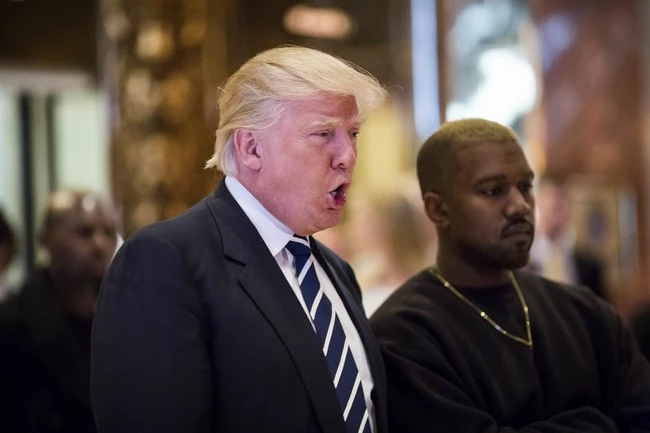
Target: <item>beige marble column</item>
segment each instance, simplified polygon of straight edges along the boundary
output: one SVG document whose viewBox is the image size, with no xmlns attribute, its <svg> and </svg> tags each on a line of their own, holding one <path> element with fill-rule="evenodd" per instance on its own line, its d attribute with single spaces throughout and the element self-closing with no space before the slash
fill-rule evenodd
<svg viewBox="0 0 650 433">
<path fill-rule="evenodd" d="M 215 187 L 217 174 L 203 169 L 204 162 L 211 156 L 216 120 L 213 115 L 208 124 L 208 107 L 216 106 L 209 83 L 218 82 L 226 74 L 222 67 L 223 49 L 217 44 L 208 44 L 210 49 L 206 49 L 206 35 L 218 33 L 220 29 L 211 27 L 205 0 L 102 0 L 100 11 L 102 81 L 109 99 L 112 143 L 112 173 L 114 196 L 123 213 L 124 233 L 127 237 L 145 225 L 174 216 L 197 202 Z M 205 56 L 211 56 L 208 63 Z"/>
</svg>

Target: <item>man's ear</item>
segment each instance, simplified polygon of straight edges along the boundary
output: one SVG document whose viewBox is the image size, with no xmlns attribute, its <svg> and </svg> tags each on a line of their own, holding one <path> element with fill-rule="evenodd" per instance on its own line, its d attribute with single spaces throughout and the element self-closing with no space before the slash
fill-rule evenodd
<svg viewBox="0 0 650 433">
<path fill-rule="evenodd" d="M 434 222 L 437 227 L 446 227 L 449 223 L 447 208 L 446 204 L 441 195 L 430 190 L 423 195 L 423 199 L 426 213 L 429 219 Z"/>
<path fill-rule="evenodd" d="M 238 160 L 241 165 L 252 171 L 258 171 L 261 167 L 261 160 L 259 150 L 259 145 L 256 134 L 250 130 L 239 129 L 234 131 L 233 136 L 233 144 L 237 160 Z"/>
</svg>

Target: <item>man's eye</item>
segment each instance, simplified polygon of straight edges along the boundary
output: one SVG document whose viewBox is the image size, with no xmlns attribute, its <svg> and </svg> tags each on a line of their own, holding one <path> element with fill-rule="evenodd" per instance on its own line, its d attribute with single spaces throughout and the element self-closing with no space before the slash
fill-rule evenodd
<svg viewBox="0 0 650 433">
<path fill-rule="evenodd" d="M 490 196 L 494 196 L 499 195 L 503 192 L 503 188 L 501 187 L 494 187 L 492 188 L 487 188 L 482 190 L 481 192 L 485 195 Z"/>
<path fill-rule="evenodd" d="M 533 185 L 530 183 L 524 183 L 519 185 L 519 190 L 524 193 L 528 193 L 533 189 Z"/>
<path fill-rule="evenodd" d="M 361 131 L 355 131 L 350 134 L 353 138 L 357 138 L 359 136 L 360 132 Z"/>
</svg>

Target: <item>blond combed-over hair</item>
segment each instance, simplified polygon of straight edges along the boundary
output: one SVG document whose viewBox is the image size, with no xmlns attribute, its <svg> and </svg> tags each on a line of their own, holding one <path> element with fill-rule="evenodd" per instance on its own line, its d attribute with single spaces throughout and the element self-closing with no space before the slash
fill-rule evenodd
<svg viewBox="0 0 650 433">
<path fill-rule="evenodd" d="M 310 48 L 294 46 L 284 46 L 261 52 L 242 65 L 239 70 L 228 79 L 222 88 L 218 102 L 220 118 L 216 135 L 214 153 L 206 164 L 206 168 L 216 168 L 226 175 L 237 175 L 237 168 L 233 145 L 233 133 L 239 129 L 262 130 L 271 127 L 285 111 L 285 102 L 311 99 L 324 95 L 354 96 L 359 110 L 360 120 L 364 119 L 369 111 L 382 104 L 387 96 L 387 92 L 372 75 L 351 63 L 329 54 Z"/>
</svg>

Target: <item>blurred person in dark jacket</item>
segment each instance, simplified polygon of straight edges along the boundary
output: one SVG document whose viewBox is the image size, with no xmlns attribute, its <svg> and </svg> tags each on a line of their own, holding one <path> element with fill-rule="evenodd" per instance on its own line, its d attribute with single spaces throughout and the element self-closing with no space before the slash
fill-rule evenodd
<svg viewBox="0 0 650 433">
<path fill-rule="evenodd" d="M 563 176 L 547 173 L 541 177 L 536 193 L 537 213 L 537 229 L 534 242 L 531 248 L 531 257 L 528 267 L 531 271 L 553 280 L 565 283 L 583 285 L 602 298 L 606 298 L 604 275 L 605 271 L 604 264 L 602 260 L 595 251 L 584 245 L 577 244 L 575 231 L 571 225 L 572 204 L 567 181 Z"/>
<path fill-rule="evenodd" d="M 51 194 L 45 213 L 40 240 L 49 258 L 47 265 L 36 269 L 18 293 L 11 296 L 0 305 L 0 423 L 0 432 L 83 433 L 95 431 L 89 398 L 90 334 L 96 298 L 101 281 L 115 251 L 117 218 L 115 210 L 109 202 L 88 191 L 61 191 Z"/>
</svg>

